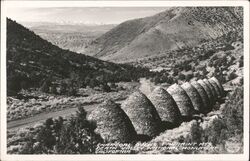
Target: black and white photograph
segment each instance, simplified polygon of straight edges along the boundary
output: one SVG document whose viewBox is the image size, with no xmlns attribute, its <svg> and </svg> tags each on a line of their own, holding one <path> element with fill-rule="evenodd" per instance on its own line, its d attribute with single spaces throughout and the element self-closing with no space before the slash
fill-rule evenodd
<svg viewBox="0 0 250 161">
<path fill-rule="evenodd" d="M 213 2 L 196 4 L 185 2 L 187 5 L 164 2 L 160 3 L 146 2 L 135 3 L 130 1 L 121 3 L 115 2 L 96 1 L 89 5 L 83 1 L 46 1 L 35 1 L 17 2 L 13 1 L 8 3 L 4 0 L 2 4 L 4 14 L 1 18 L 1 143 L 2 160 L 20 159 L 24 156 L 29 156 L 35 159 L 44 159 L 35 156 L 55 157 L 72 156 L 101 156 L 105 157 L 112 156 L 148 156 L 157 160 L 157 156 L 166 157 L 194 157 L 198 156 L 202 159 L 216 158 L 221 155 L 229 156 L 233 154 L 243 161 L 249 152 L 249 89 L 249 29 L 249 8 L 248 3 L 229 2 L 224 4 Z M 204 154 L 212 157 L 203 158 Z"/>
</svg>

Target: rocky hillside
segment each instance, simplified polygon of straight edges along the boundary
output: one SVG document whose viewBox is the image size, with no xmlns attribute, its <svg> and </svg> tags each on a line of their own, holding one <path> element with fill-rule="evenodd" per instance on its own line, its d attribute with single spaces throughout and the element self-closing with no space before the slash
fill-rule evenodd
<svg viewBox="0 0 250 161">
<path fill-rule="evenodd" d="M 73 80 L 68 83 L 71 88 L 75 83 L 79 87 L 88 85 L 94 87 L 102 83 L 138 80 L 139 77 L 143 75 L 150 75 L 150 73 L 147 69 L 137 68 L 127 65 L 118 65 L 113 63 L 107 62 L 88 56 L 82 54 L 78 54 L 67 50 L 64 50 L 48 42 L 21 25 L 7 18 L 7 68 L 8 94 L 15 93 L 21 89 L 34 88 L 39 88 L 44 84 L 47 90 L 49 83 L 43 84 L 48 81 L 59 83 L 60 80 L 71 78 Z"/>
<path fill-rule="evenodd" d="M 109 60 L 117 62 L 128 61 L 132 59 L 145 57 L 159 54 L 171 50 L 180 49 L 193 46 L 205 41 L 215 39 L 224 35 L 231 31 L 235 31 L 242 27 L 243 23 L 242 11 L 243 9 L 239 7 L 182 7 L 174 7 L 151 17 L 142 18 L 128 21 L 122 23 L 100 37 L 91 42 L 91 44 L 87 47 L 86 52 L 94 56 L 105 60 Z"/>
</svg>

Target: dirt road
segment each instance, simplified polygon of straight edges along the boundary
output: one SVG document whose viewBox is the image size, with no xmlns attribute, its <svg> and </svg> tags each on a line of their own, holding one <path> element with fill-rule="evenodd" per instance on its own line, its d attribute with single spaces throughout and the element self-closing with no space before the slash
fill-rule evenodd
<svg viewBox="0 0 250 161">
<path fill-rule="evenodd" d="M 71 108 L 69 109 L 65 109 L 58 111 L 48 113 L 44 113 L 38 114 L 34 116 L 28 118 L 17 120 L 11 121 L 7 123 L 7 129 L 23 128 L 21 127 L 23 127 L 32 125 L 42 121 L 44 121 L 49 118 L 55 118 L 61 116 L 69 116 L 73 114 L 77 111 L 77 108 Z M 94 104 L 92 105 L 88 105 L 84 106 L 84 108 L 87 112 L 88 113 L 92 111 L 98 104 Z"/>
<path fill-rule="evenodd" d="M 12 130 L 18 128 L 20 128 L 33 125 L 40 122 L 44 121 L 49 118 L 55 118 L 60 116 L 65 117 L 69 116 L 76 113 L 75 112 L 79 109 L 75 108 L 71 108 L 67 109 L 64 109 L 59 111 L 49 112 L 38 114 L 34 116 L 28 118 L 17 120 L 11 121 L 7 123 L 7 129 L 11 129 Z M 84 108 L 87 113 L 90 113 L 93 109 L 99 105 L 97 102 L 96 104 L 86 105 L 85 104 Z M 121 104 L 124 100 L 119 100 L 115 102 Z"/>
</svg>

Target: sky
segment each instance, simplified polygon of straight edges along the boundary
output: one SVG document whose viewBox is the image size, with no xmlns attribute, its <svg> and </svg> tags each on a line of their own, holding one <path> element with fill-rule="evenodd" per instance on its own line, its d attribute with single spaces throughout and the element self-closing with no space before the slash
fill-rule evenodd
<svg viewBox="0 0 250 161">
<path fill-rule="evenodd" d="M 118 24 L 127 20 L 132 19 L 145 17 L 150 16 L 168 9 L 165 7 L 112 7 L 63 7 L 59 8 L 53 7 L 54 8 L 7 8 L 7 17 L 8 17 L 19 22 L 46 22 L 69 23 L 74 23 L 97 24 Z"/>
</svg>

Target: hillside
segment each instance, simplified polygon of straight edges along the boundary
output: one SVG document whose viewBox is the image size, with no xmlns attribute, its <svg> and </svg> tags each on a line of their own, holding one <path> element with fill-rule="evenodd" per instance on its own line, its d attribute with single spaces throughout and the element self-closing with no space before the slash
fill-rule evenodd
<svg viewBox="0 0 250 161">
<path fill-rule="evenodd" d="M 215 39 L 224 35 L 231 31 L 235 31 L 241 28 L 243 23 L 242 14 L 242 8 L 238 7 L 197 7 L 189 7 L 185 8 L 180 7 L 176 8 L 175 7 L 151 17 L 142 18 L 128 21 L 122 23 L 100 37 L 91 42 L 85 51 L 94 56 L 106 60 L 110 60 L 116 62 L 122 62 L 159 54 L 167 51 L 185 48 L 197 45 L 202 42 Z"/>
<path fill-rule="evenodd" d="M 48 23 L 22 23 L 26 26 L 44 39 L 52 43 L 53 44 L 58 46 L 63 49 L 67 49 L 74 52 L 81 53 L 85 50 L 85 46 L 95 39 L 100 36 L 115 26 L 113 25 L 92 25 L 78 24 L 72 25 L 68 24 Z"/>
<path fill-rule="evenodd" d="M 7 67 L 8 95 L 17 93 L 20 89 L 38 88 L 42 87 L 46 89 L 53 85 L 68 84 L 69 88 L 76 86 L 75 88 L 85 86 L 89 86 L 93 87 L 110 82 L 128 81 L 137 80 L 141 76 L 145 75 L 150 75 L 150 73 L 147 69 L 137 68 L 127 65 L 118 65 L 113 63 L 107 62 L 88 56 L 82 54 L 78 54 L 67 50 L 64 50 L 44 40 L 26 28 L 12 20 L 7 19 Z"/>
</svg>

